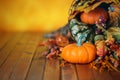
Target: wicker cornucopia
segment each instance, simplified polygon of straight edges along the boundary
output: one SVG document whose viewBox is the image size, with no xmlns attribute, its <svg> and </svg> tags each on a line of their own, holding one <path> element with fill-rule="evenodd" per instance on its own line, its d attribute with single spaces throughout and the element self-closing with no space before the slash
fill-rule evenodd
<svg viewBox="0 0 120 80">
<path fill-rule="evenodd" d="M 70 9 L 69 20 L 69 26 L 72 37 L 77 43 L 79 39 L 82 35 L 88 35 L 81 39 L 81 43 L 90 42 L 96 46 L 97 52 L 97 56 L 96 60 L 91 63 L 92 67 L 101 71 L 106 70 L 104 69 L 110 70 L 114 70 L 119 71 L 120 69 L 120 1 L 118 0 L 74 0 L 72 4 Z"/>
</svg>

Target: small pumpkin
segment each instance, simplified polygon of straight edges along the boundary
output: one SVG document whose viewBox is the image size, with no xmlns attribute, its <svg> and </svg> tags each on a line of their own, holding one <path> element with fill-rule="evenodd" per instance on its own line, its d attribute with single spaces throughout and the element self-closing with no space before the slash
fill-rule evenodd
<svg viewBox="0 0 120 80">
<path fill-rule="evenodd" d="M 95 9 L 88 12 L 89 13 L 82 12 L 84 13 L 81 13 L 80 17 L 81 21 L 87 24 L 94 24 L 98 21 L 100 17 L 102 17 L 107 20 L 108 19 L 108 15 L 107 11 L 102 8 L 98 7 L 96 8 Z"/>
<path fill-rule="evenodd" d="M 96 56 L 96 49 L 94 45 L 90 43 L 84 43 L 80 46 L 79 46 L 75 43 L 71 43 L 73 44 L 70 44 L 63 48 L 62 52 L 61 57 L 65 60 L 72 63 L 88 63 L 94 60 Z"/>
</svg>

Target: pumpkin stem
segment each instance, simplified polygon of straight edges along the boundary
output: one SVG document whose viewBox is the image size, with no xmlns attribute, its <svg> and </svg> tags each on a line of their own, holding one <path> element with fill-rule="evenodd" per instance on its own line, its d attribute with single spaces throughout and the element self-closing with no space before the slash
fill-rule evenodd
<svg viewBox="0 0 120 80">
<path fill-rule="evenodd" d="M 88 36 L 86 35 L 88 34 L 82 34 L 79 38 L 77 44 L 79 46 L 83 45 L 82 44 L 83 38 Z"/>
</svg>

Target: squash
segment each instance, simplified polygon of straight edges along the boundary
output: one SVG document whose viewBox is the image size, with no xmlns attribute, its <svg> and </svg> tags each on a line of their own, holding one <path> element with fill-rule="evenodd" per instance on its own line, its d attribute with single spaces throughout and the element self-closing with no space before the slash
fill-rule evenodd
<svg viewBox="0 0 120 80">
<path fill-rule="evenodd" d="M 84 43 L 80 46 L 79 46 L 75 43 L 71 43 L 73 44 L 70 44 L 63 48 L 62 52 L 61 57 L 65 60 L 72 63 L 89 63 L 95 59 L 96 55 L 96 49 L 94 45 L 90 43 Z"/>
<path fill-rule="evenodd" d="M 96 8 L 95 9 L 88 12 L 89 13 L 82 12 L 84 13 L 81 13 L 80 17 L 81 21 L 87 24 L 94 24 L 98 21 L 100 17 L 103 17 L 106 21 L 108 19 L 108 15 L 107 11 L 102 8 L 98 7 Z"/>
<path fill-rule="evenodd" d="M 97 51 L 98 52 L 96 52 L 98 56 L 102 57 L 106 55 L 108 51 L 106 45 L 105 40 L 97 40 L 95 43 Z M 109 42 L 110 42 L 110 41 L 109 40 Z"/>
<path fill-rule="evenodd" d="M 91 28 L 87 25 L 78 21 L 77 19 L 71 19 L 70 21 L 69 28 L 71 35 L 72 38 L 77 42 L 78 42 L 79 37 L 83 36 L 85 34 L 87 35 L 83 37 L 85 38 L 81 40 L 83 41 L 80 43 L 85 42 L 93 42 L 94 38 L 94 34 L 96 33 L 94 33 L 92 28 Z"/>
</svg>

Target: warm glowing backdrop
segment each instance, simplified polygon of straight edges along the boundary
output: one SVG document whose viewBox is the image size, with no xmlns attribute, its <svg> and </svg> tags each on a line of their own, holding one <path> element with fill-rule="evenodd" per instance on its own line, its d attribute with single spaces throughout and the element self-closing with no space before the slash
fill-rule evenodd
<svg viewBox="0 0 120 80">
<path fill-rule="evenodd" d="M 10 31 L 33 31 L 31 30 L 36 31 L 50 31 L 58 29 L 60 27 L 61 27 L 67 23 L 68 13 L 69 8 L 71 4 L 72 0 L 0 0 L 0 28 L 1 30 Z"/>
</svg>

